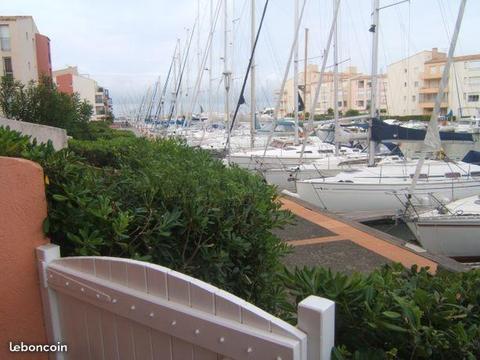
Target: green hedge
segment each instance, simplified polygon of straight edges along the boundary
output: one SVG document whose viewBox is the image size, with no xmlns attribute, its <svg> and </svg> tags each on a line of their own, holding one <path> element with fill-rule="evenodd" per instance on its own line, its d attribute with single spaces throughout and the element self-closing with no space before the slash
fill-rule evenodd
<svg viewBox="0 0 480 360">
<path fill-rule="evenodd" d="M 68 151 L 53 152 L 52 148 L 28 145 L 22 136 L 13 142 L 12 133 L 0 130 L 0 137 L 10 137 L 9 143 L 17 143 L 12 148 L 0 147 L 1 155 L 26 157 L 41 163 L 48 178 L 47 192 L 49 215 L 44 228 L 54 243 L 61 245 L 64 255 L 102 255 L 132 258 L 160 264 L 197 277 L 238 295 L 271 311 L 275 311 L 281 292 L 277 275 L 282 268 L 280 259 L 287 251 L 287 246 L 270 231 L 288 220 L 289 214 L 281 210 L 275 189 L 265 184 L 261 178 L 236 167 L 228 169 L 219 161 L 212 159 L 208 153 L 174 141 L 154 141 L 127 136 L 91 141 L 72 140 Z"/>
<path fill-rule="evenodd" d="M 284 282 L 288 290 L 288 294 L 295 302 L 284 307 L 293 319 L 296 312 L 295 306 L 299 301 L 312 294 L 328 298 L 336 302 L 336 339 L 337 347 L 334 352 L 335 359 L 476 359 L 480 358 L 480 270 L 463 273 L 454 273 L 439 271 L 437 275 L 430 275 L 426 269 L 416 269 L 407 270 L 399 264 L 391 266 L 386 266 L 368 275 L 355 274 L 351 277 L 319 268 L 308 268 L 286 271 Z"/>
</svg>

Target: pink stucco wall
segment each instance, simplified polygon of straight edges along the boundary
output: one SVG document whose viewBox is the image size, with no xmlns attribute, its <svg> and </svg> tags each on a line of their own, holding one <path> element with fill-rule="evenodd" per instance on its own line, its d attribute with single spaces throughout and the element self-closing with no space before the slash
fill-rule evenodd
<svg viewBox="0 0 480 360">
<path fill-rule="evenodd" d="M 0 359 L 27 359 L 34 358 L 47 359 L 46 354 L 13 354 L 8 351 L 8 345 L 9 341 L 37 344 L 46 342 L 38 275 L 36 265 L 35 248 L 49 242 L 42 232 L 42 223 L 47 214 L 47 210 L 44 187 L 44 177 L 42 168 L 36 163 L 21 159 L 0 157 L 0 290 Z"/>
<path fill-rule="evenodd" d="M 46 36 L 37 33 L 35 34 L 36 42 L 36 51 L 38 72 L 39 79 L 43 75 L 50 77 L 52 77 L 52 67 L 51 60 L 50 43 L 50 39 Z"/>
</svg>

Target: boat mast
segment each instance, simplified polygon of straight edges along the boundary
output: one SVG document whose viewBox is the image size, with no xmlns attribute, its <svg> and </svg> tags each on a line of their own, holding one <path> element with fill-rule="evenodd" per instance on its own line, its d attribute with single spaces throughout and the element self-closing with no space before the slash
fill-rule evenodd
<svg viewBox="0 0 480 360">
<path fill-rule="evenodd" d="M 335 2 L 333 18 L 326 46 L 323 57 L 322 65 L 320 73 L 313 100 L 311 104 L 310 112 L 308 122 L 308 130 L 306 131 L 305 138 L 303 142 L 301 151 L 300 156 L 300 164 L 304 163 L 303 162 L 304 153 L 307 142 L 309 135 L 309 131 L 313 131 L 314 120 L 314 116 L 320 93 L 326 66 L 329 54 L 330 48 L 332 43 L 334 32 L 334 28 L 336 24 L 341 0 L 336 0 Z"/>
<path fill-rule="evenodd" d="M 303 112 L 304 114 L 303 119 L 307 118 L 306 117 L 307 99 L 307 82 L 308 62 L 308 41 L 309 29 L 305 27 L 305 51 L 304 58 L 305 56 L 304 69 L 304 87 L 303 91 L 304 95 L 304 108 Z"/>
<path fill-rule="evenodd" d="M 281 104 L 283 96 L 285 90 L 285 86 L 290 70 L 290 68 L 294 54 L 296 44 L 298 40 L 298 34 L 301 21 L 303 17 L 306 4 L 308 0 L 304 0 L 299 16 L 299 18 L 296 29 L 295 28 L 294 39 L 290 51 L 290 52 L 280 89 L 279 96 L 275 108 L 274 112 L 273 125 L 269 133 L 269 135 L 265 145 L 263 156 L 265 156 L 269 145 L 274 133 L 276 127 Z"/>
<path fill-rule="evenodd" d="M 333 39 L 333 43 L 334 67 L 334 72 L 333 76 L 334 84 L 334 94 L 333 98 L 334 104 L 334 110 L 335 132 L 335 155 L 339 157 L 340 143 L 340 138 L 339 140 L 340 132 L 339 116 L 338 105 L 339 77 L 338 70 L 338 24 L 339 23 L 335 22 Z M 335 0 L 333 2 L 335 5 Z"/>
<path fill-rule="evenodd" d="M 467 0 L 462 0 L 456 22 L 454 31 L 450 45 L 447 60 L 443 72 L 435 102 L 434 107 L 426 133 L 421 157 L 417 164 L 410 191 L 414 190 L 420 175 L 421 169 L 424 163 L 427 151 L 439 151 L 441 148 L 441 142 L 438 124 L 438 117 L 440 113 L 441 104 L 444 99 L 445 93 L 445 89 L 448 83 L 450 71 L 461 25 Z"/>
<path fill-rule="evenodd" d="M 298 98 L 298 72 L 299 68 L 298 59 L 299 52 L 298 39 L 295 41 L 294 60 L 293 58 L 294 66 L 293 90 L 294 104 L 294 109 L 295 131 L 295 139 L 294 137 L 295 144 L 299 144 L 299 126 L 298 107 L 299 103 Z M 299 20 L 299 0 L 295 0 L 294 21 L 294 30 L 297 36 L 299 35 L 297 31 Z"/>
<path fill-rule="evenodd" d="M 377 83 L 378 61 L 378 56 L 379 22 L 380 0 L 372 0 L 372 5 L 373 10 L 372 15 L 372 24 L 369 31 L 373 33 L 372 40 L 372 59 L 371 82 L 370 112 L 369 137 L 369 149 L 368 166 L 375 166 L 375 154 L 376 142 L 372 140 L 372 133 L 373 119 L 377 117 L 377 106 L 376 102 L 377 92 Z"/>
<path fill-rule="evenodd" d="M 251 89 L 250 104 L 250 123 L 251 121 L 250 130 L 250 146 L 253 150 L 255 142 L 256 108 L 256 91 L 255 87 L 256 82 L 255 73 L 255 57 L 254 52 L 256 33 L 256 26 L 255 10 L 256 12 L 255 4 L 255 0 L 251 0 L 251 46 L 252 58 L 250 72 L 250 85 Z"/>
<path fill-rule="evenodd" d="M 212 99 L 213 86 L 212 83 L 213 79 L 212 79 L 213 57 L 213 49 L 212 51 L 213 46 L 211 46 L 209 50 L 209 64 L 208 68 L 209 78 L 208 105 L 209 109 L 208 118 L 209 123 L 213 120 Z M 210 27 L 212 30 L 213 26 L 213 0 L 210 0 Z"/>
<path fill-rule="evenodd" d="M 178 49 L 177 65 L 178 67 L 178 85 L 176 85 L 175 96 L 174 104 L 175 108 L 175 127 L 177 124 L 177 120 L 179 116 L 179 99 L 182 97 L 183 93 L 183 88 L 181 83 L 182 61 L 182 54 L 181 41 L 179 38 L 177 39 Z"/>
<path fill-rule="evenodd" d="M 224 78 L 225 93 L 224 114 L 224 118 L 225 124 L 227 131 L 227 161 L 230 157 L 230 139 L 231 135 L 230 126 L 229 92 L 230 88 L 231 72 L 228 68 L 228 5 L 228 0 L 224 0 L 224 70 L 223 74 Z"/>
</svg>

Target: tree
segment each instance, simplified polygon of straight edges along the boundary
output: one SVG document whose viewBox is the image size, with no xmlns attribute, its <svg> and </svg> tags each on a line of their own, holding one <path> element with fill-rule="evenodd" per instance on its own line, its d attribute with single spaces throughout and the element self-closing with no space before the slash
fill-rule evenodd
<svg viewBox="0 0 480 360">
<path fill-rule="evenodd" d="M 354 109 L 349 109 L 345 114 L 345 116 L 349 117 L 353 116 L 357 116 L 359 115 L 359 111 Z"/>
<path fill-rule="evenodd" d="M 3 77 L 0 86 L 0 107 L 3 113 L 7 117 L 23 121 L 45 125 L 53 126 L 66 129 L 68 134 L 72 136 L 79 134 L 84 134 L 79 137 L 85 137 L 88 131 L 87 124 L 93 112 L 92 106 L 88 104 L 85 100 L 81 100 L 78 94 L 71 95 L 59 92 L 55 85 L 49 77 L 43 77 L 36 83 L 31 81 L 27 86 L 15 80 L 11 77 Z"/>
<path fill-rule="evenodd" d="M 334 110 L 332 108 L 328 108 L 327 110 L 327 114 L 331 116 L 334 115 Z"/>
</svg>

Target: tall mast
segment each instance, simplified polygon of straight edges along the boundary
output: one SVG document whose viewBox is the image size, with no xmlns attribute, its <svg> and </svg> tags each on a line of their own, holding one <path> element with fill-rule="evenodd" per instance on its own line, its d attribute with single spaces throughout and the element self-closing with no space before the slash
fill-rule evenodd
<svg viewBox="0 0 480 360">
<path fill-rule="evenodd" d="M 200 0 L 197 0 L 197 11 L 196 16 L 197 30 L 197 45 L 196 43 L 197 51 L 197 62 L 198 72 L 202 71 L 201 70 L 201 60 L 200 41 Z"/>
<path fill-rule="evenodd" d="M 212 121 L 213 120 L 212 99 L 212 93 L 213 89 L 212 82 L 213 55 L 212 50 L 213 46 L 211 46 L 209 50 L 209 64 L 208 68 L 209 78 L 208 104 L 209 110 L 208 117 L 208 121 Z M 210 29 L 214 28 L 213 27 L 213 0 L 210 0 Z"/>
<path fill-rule="evenodd" d="M 334 27 L 336 23 L 340 6 L 340 0 L 337 0 L 335 3 L 332 24 L 330 28 L 329 34 L 326 47 L 324 51 L 321 70 L 319 76 L 318 82 L 316 86 L 315 94 L 311 102 L 310 106 L 310 110 L 308 122 L 308 128 L 306 132 L 301 151 L 300 156 L 300 164 L 304 163 L 303 162 L 304 153 L 307 142 L 309 136 L 309 132 L 313 130 L 314 126 L 314 118 L 316 107 L 318 102 L 326 66 L 329 54 L 330 48 L 332 43 L 334 31 Z"/>
<path fill-rule="evenodd" d="M 188 61 L 188 52 L 190 49 L 187 52 L 187 49 L 185 53 L 186 65 L 186 74 L 185 91 L 184 98 L 182 98 L 182 116 L 188 115 L 189 114 L 185 114 L 186 109 L 184 107 L 184 102 L 188 103 L 190 95 L 190 61 Z M 188 43 L 190 38 L 194 35 L 190 33 L 190 28 L 186 28 L 186 47 L 189 47 Z"/>
<path fill-rule="evenodd" d="M 180 110 L 179 109 L 180 107 L 179 100 L 182 96 L 183 92 L 183 87 L 181 83 L 179 89 L 179 91 L 175 90 L 176 91 L 175 100 L 175 125 L 177 124 L 177 120 L 180 114 Z M 180 80 L 182 68 L 182 57 L 181 40 L 177 38 L 178 50 L 178 59 L 177 57 L 178 63 L 178 78 L 177 80 L 179 84 Z"/>
<path fill-rule="evenodd" d="M 251 39 L 252 59 L 250 71 L 250 89 L 251 93 L 250 100 L 250 120 L 251 124 L 250 127 L 250 146 L 253 150 L 255 142 L 255 127 L 256 123 L 255 119 L 256 113 L 256 91 L 255 87 L 256 82 L 255 73 L 255 58 L 254 51 L 256 34 L 255 27 L 256 23 L 255 12 L 255 0 L 251 0 Z"/>
<path fill-rule="evenodd" d="M 305 27 L 305 48 L 304 59 L 305 57 L 304 66 L 304 103 L 305 107 L 304 112 L 304 119 L 306 118 L 305 113 L 306 113 L 307 103 L 307 82 L 308 62 L 308 41 L 309 29 Z"/>
<path fill-rule="evenodd" d="M 339 155 L 340 143 L 339 139 L 340 133 L 339 115 L 338 106 L 339 77 L 338 70 L 338 20 L 334 26 L 333 44 L 334 66 L 333 83 L 334 81 L 334 92 L 333 96 L 334 106 L 335 135 L 335 155 L 337 156 Z M 335 6 L 335 2 L 339 0 L 334 0 L 333 2 Z"/>
<path fill-rule="evenodd" d="M 229 92 L 230 88 L 231 73 L 228 68 L 228 6 L 228 0 L 224 0 L 224 70 L 223 74 L 224 76 L 225 94 L 224 115 L 225 123 L 227 127 L 227 157 L 229 160 L 230 152 L 230 139 L 231 135 L 230 126 Z"/>
<path fill-rule="evenodd" d="M 372 59 L 371 82 L 371 90 L 370 113 L 371 121 L 370 119 L 369 134 L 369 149 L 368 166 L 375 166 L 375 153 L 376 143 L 372 139 L 372 133 L 373 119 L 377 117 L 377 105 L 376 101 L 377 93 L 377 83 L 378 61 L 378 56 L 379 22 L 380 0 L 372 0 L 372 24 L 370 30 L 373 34 L 372 39 Z"/>
<path fill-rule="evenodd" d="M 438 117 L 440 114 L 441 104 L 444 99 L 446 86 L 448 85 L 450 71 L 461 25 L 467 0 L 462 0 L 456 22 L 455 28 L 452 37 L 446 62 L 435 101 L 434 107 L 426 133 L 422 150 L 422 154 L 418 162 L 414 176 L 412 180 L 411 191 L 413 191 L 420 176 L 421 169 L 424 163 L 426 155 L 426 151 L 430 150 L 435 151 L 439 151 L 441 148 L 441 142 L 438 125 Z"/>
<path fill-rule="evenodd" d="M 293 60 L 294 64 L 293 73 L 294 71 L 293 86 L 294 108 L 295 134 L 295 144 L 299 144 L 299 131 L 298 102 L 298 67 L 299 69 L 298 58 L 299 52 L 298 39 L 295 43 L 294 58 Z M 298 33 L 297 31 L 299 19 L 299 0 L 295 0 L 294 21 L 294 32 L 298 38 Z M 283 94 L 280 95 L 283 96 Z"/>
</svg>

